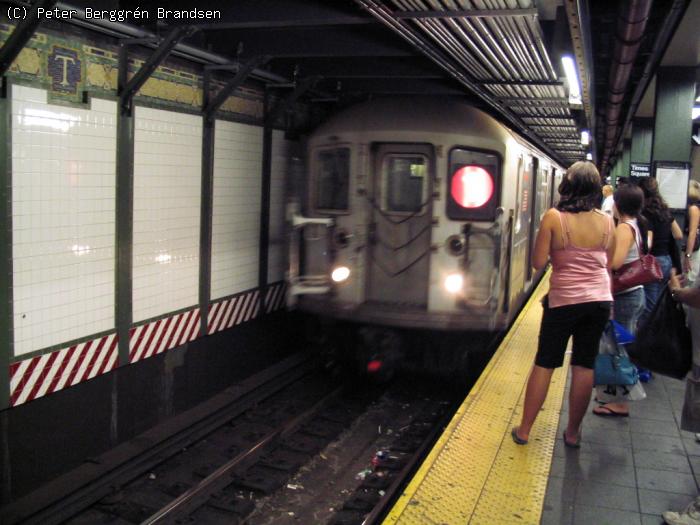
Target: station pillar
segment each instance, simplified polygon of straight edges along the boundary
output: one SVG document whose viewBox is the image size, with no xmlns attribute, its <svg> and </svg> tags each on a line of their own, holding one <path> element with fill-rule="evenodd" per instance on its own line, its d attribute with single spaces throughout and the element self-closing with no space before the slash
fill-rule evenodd
<svg viewBox="0 0 700 525">
<path fill-rule="evenodd" d="M 619 160 L 620 167 L 620 171 L 618 175 L 624 177 L 629 177 L 630 173 L 630 164 L 631 144 L 631 140 L 624 140 L 622 153 Z"/>
<path fill-rule="evenodd" d="M 654 131 L 653 136 L 652 161 L 674 161 L 689 162 L 691 154 L 692 112 L 695 95 L 696 69 L 689 67 L 660 67 L 657 76 Z"/>
<path fill-rule="evenodd" d="M 650 163 L 651 159 L 654 128 L 654 120 L 650 118 L 634 118 L 632 126 L 632 136 L 630 156 L 630 161 L 634 163 Z"/>
</svg>

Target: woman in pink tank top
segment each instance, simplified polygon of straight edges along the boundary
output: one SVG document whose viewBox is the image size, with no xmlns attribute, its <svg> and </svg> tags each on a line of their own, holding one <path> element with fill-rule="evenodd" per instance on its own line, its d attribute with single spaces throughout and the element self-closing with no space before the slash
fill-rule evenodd
<svg viewBox="0 0 700 525">
<path fill-rule="evenodd" d="M 540 330 L 537 354 L 528 381 L 520 426 L 512 428 L 512 438 L 518 444 L 526 444 L 538 413 L 545 401 L 553 371 L 562 365 L 568 341 L 573 336 L 573 353 L 571 361 L 571 385 L 569 399 L 569 419 L 563 437 L 565 446 L 578 448 L 580 441 L 581 425 L 589 403 L 593 387 L 593 367 L 603 329 L 610 316 L 612 299 L 609 273 L 614 247 L 614 232 L 611 218 L 598 209 L 601 192 L 601 180 L 597 168 L 590 162 L 576 162 L 568 170 L 559 187 L 560 200 L 556 207 L 545 212 L 536 240 L 532 264 L 537 269 L 543 268 L 551 259 L 552 269 L 549 294 L 543 300 L 544 309 Z"/>
</svg>

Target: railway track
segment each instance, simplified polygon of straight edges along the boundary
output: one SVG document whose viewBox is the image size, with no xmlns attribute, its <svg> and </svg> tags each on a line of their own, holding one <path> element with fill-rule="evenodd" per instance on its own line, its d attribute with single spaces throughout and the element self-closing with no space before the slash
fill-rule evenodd
<svg viewBox="0 0 700 525">
<path fill-rule="evenodd" d="M 451 402 L 439 391 L 417 391 L 411 382 L 384 387 L 356 382 L 342 385 L 315 361 L 296 358 L 264 374 L 239 393 L 233 401 L 150 447 L 95 479 L 83 481 L 48 504 L 35 494 L 34 502 L 24 501 L 24 508 L 35 505 L 29 515 L 22 515 L 21 506 L 7 516 L 7 523 L 67 523 L 72 525 L 99 524 L 225 524 L 321 523 L 344 525 L 377 523 L 449 419 Z"/>
</svg>

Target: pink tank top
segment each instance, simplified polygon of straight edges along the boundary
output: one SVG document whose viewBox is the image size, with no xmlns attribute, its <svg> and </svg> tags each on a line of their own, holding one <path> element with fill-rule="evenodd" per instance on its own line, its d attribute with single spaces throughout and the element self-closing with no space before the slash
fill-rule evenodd
<svg viewBox="0 0 700 525">
<path fill-rule="evenodd" d="M 548 301 L 550 308 L 575 304 L 600 301 L 612 301 L 610 286 L 610 279 L 607 267 L 607 255 L 606 248 L 612 227 L 612 221 L 610 217 L 600 246 L 593 248 L 584 248 L 573 245 L 570 240 L 570 230 L 566 217 L 566 213 L 559 212 L 560 221 L 564 238 L 564 248 L 553 250 L 550 255 L 553 270 L 550 282 Z"/>
</svg>

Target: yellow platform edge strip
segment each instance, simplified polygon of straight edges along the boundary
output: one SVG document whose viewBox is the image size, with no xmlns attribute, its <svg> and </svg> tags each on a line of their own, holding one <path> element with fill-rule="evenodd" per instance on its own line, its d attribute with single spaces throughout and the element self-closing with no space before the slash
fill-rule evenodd
<svg viewBox="0 0 700 525">
<path fill-rule="evenodd" d="M 556 370 L 553 376 L 547 399 L 531 433 L 529 445 L 519 446 L 511 442 L 510 429 L 519 423 L 527 378 L 536 352 L 542 308 L 539 302 L 548 289 L 550 273 L 547 272 L 462 404 L 411 481 L 386 518 L 383 524 L 442 524 L 539 523 L 548 479 L 566 382 L 569 359 L 568 353 L 563 367 Z"/>
</svg>

